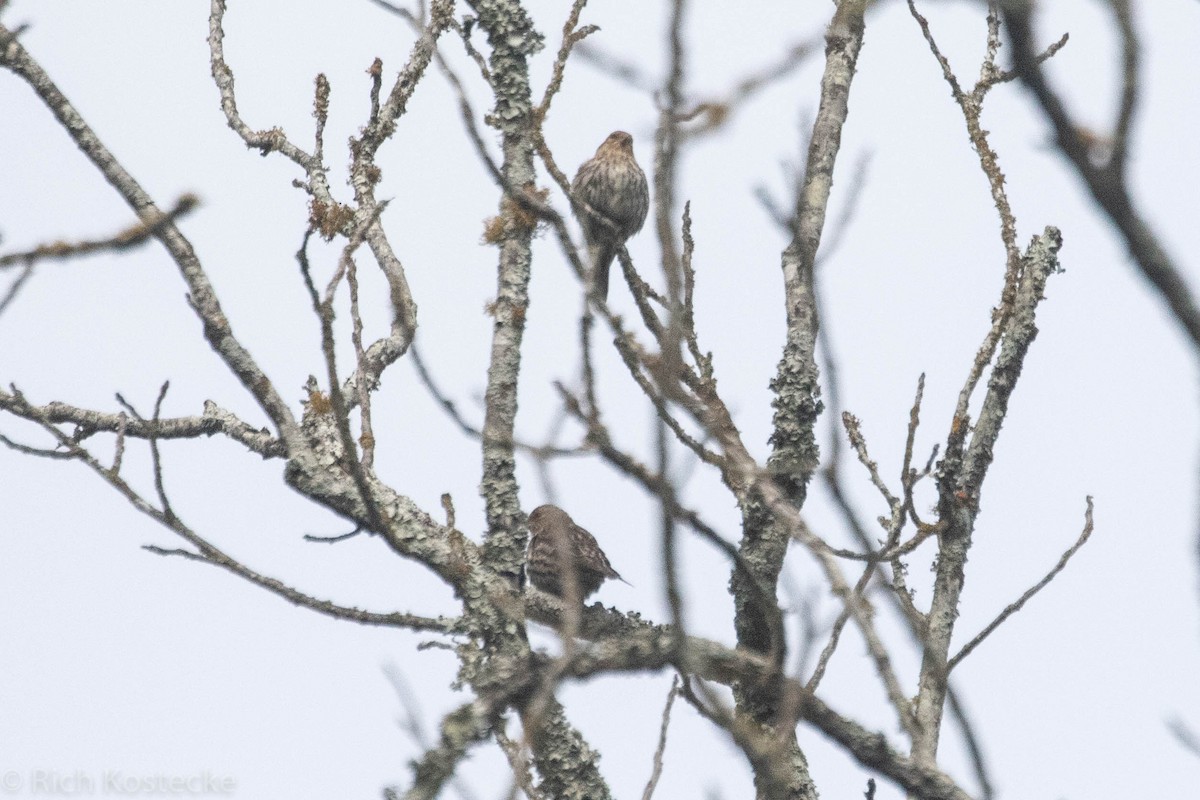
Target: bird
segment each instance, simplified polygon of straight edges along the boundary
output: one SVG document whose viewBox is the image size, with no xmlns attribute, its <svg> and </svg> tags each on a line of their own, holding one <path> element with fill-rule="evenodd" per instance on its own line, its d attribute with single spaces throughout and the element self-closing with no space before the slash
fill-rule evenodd
<svg viewBox="0 0 1200 800">
<path fill-rule="evenodd" d="M 581 165 L 571 185 L 572 197 L 576 204 L 587 245 L 591 271 L 591 290 L 601 299 L 607 299 L 610 266 L 620 247 L 643 227 L 649 208 L 649 195 L 646 177 L 636 160 L 632 149 L 633 137 L 624 131 L 614 131 L 601 144 L 593 157 Z"/>
<path fill-rule="evenodd" d="M 568 513 L 555 505 L 545 504 L 534 509 L 528 517 L 527 525 L 531 533 L 526 564 L 526 573 L 533 587 L 562 599 L 576 598 L 576 602 L 581 602 L 599 589 L 606 579 L 624 580 L 612 566 L 592 534 L 575 523 Z"/>
</svg>

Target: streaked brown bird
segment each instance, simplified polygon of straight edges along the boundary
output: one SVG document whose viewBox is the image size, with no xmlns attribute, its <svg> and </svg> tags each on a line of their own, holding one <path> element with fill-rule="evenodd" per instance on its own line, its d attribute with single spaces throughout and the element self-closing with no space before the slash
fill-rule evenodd
<svg viewBox="0 0 1200 800">
<path fill-rule="evenodd" d="M 526 573 L 533 586 L 542 591 L 564 599 L 577 594 L 579 603 L 597 591 L 606 579 L 624 580 L 615 570 L 591 533 L 576 524 L 567 512 L 556 506 L 547 504 L 537 507 L 528 517 L 527 525 L 531 533 L 526 564 Z"/>
<path fill-rule="evenodd" d="M 649 207 L 648 180 L 634 157 L 631 134 L 615 130 L 600 146 L 593 157 L 582 164 L 572 184 L 572 197 L 580 205 L 578 209 L 591 263 L 591 285 L 598 297 L 605 299 L 607 295 L 610 268 L 620 246 L 643 227 Z"/>
</svg>

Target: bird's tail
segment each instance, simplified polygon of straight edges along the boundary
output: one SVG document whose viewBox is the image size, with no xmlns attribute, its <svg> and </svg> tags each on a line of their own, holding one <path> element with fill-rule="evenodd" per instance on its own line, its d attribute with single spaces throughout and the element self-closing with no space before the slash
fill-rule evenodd
<svg viewBox="0 0 1200 800">
<path fill-rule="evenodd" d="M 598 243 L 589 246 L 588 251 L 591 264 L 591 285 L 596 297 L 606 301 L 608 292 L 610 269 L 616 255 L 616 245 L 611 243 Z"/>
</svg>

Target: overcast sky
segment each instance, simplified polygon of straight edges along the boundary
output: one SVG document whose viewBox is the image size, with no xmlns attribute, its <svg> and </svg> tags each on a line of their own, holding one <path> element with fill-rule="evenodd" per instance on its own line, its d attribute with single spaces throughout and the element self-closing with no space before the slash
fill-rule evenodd
<svg viewBox="0 0 1200 800">
<path fill-rule="evenodd" d="M 956 639 L 962 644 L 1053 565 L 1082 529 L 1086 495 L 1096 497 L 1096 534 L 1066 572 L 955 671 L 1001 798 L 1186 797 L 1200 766 L 1170 735 L 1165 720 L 1177 715 L 1200 731 L 1196 537 L 1198 427 L 1195 356 L 1051 142 L 1022 87 L 1009 83 L 990 94 L 983 119 L 1004 170 L 1022 245 L 1049 224 L 1062 229 L 1064 274 L 1053 276 L 984 493 Z M 408 681 L 429 727 L 463 698 L 449 689 L 456 661 L 443 650 L 415 650 L 423 637 L 321 618 L 204 565 L 148 554 L 141 545 L 180 545 L 82 467 L 0 451 L 0 795 L 35 796 L 34 775 L 102 782 L 106 774 L 229 777 L 239 798 L 378 798 L 382 785 L 410 783 L 407 761 L 422 750 L 398 722 L 405 714 L 385 671 L 392 664 Z M 890 1 L 872 15 L 853 87 L 830 219 L 844 207 L 857 163 L 868 163 L 867 182 L 841 246 L 819 276 L 847 408 L 860 417 L 874 457 L 895 485 L 917 376 L 928 376 L 918 449 L 944 441 L 954 401 L 998 299 L 1004 262 L 998 220 L 948 87 L 904 4 Z M 126 167 L 164 207 L 188 191 L 204 204 L 180 225 L 198 251 L 236 333 L 297 411 L 307 375 L 324 373 L 315 323 L 294 260 L 308 214 L 294 164 L 248 151 L 226 126 L 208 68 L 207 3 L 12 1 L 2 21 L 30 26 L 21 39 Z M 174 265 L 156 244 L 131 253 L 42 266 L 0 320 L 0 377 L 40 404 L 54 400 L 117 412 L 116 392 L 148 415 L 161 382 L 171 380 L 164 415 L 196 415 L 208 398 L 261 426 L 266 418 L 206 346 Z M 771 417 L 769 388 L 784 330 L 779 254 L 786 241 L 753 197 L 758 186 L 784 196 L 783 163 L 798 159 L 799 124 L 814 112 L 822 60 L 817 56 L 742 107 L 726 126 L 685 153 L 679 196 L 691 200 L 697 246 L 697 327 L 748 444 L 765 457 Z M 381 156 L 386 224 L 419 304 L 419 341 L 436 377 L 470 419 L 480 420 L 497 255 L 479 236 L 499 197 L 465 137 L 448 83 L 431 69 Z M 319 597 L 374 610 L 453 613 L 450 591 L 367 535 L 325 546 L 300 537 L 347 532 L 346 523 L 283 487 L 282 467 L 219 439 L 165 443 L 166 482 L 177 512 L 195 529 L 248 565 Z M 325 71 L 333 86 L 327 153 L 344 199 L 345 142 L 367 118 L 368 65 L 379 55 L 387 77 L 402 67 L 414 37 L 403 22 L 366 1 L 231 3 L 225 48 L 248 124 L 280 128 L 309 148 L 313 76 Z M 1190 270 L 1199 251 L 1196 75 L 1200 4 L 1137 3 L 1145 79 L 1129 164 L 1134 196 L 1169 253 Z M 110 236 L 134 219 L 22 81 L 0 72 L 0 254 L 55 240 Z M 403 361 L 387 373 L 375 409 L 379 475 L 438 517 L 441 493 L 453 494 L 460 528 L 477 539 L 483 530 L 478 444 L 461 436 Z M 601 602 L 664 621 L 656 511 L 643 494 L 590 457 L 556 464 L 552 498 L 593 532 L 628 582 L 604 587 Z M 720 99 L 741 79 L 823 30 L 831 3 L 696 3 L 688 21 L 688 98 Z M 580 288 L 549 235 L 536 244 L 518 433 L 532 442 L 546 437 L 558 410 L 552 380 L 575 381 Z M 602 678 L 563 689 L 569 717 L 598 749 L 615 797 L 641 795 L 670 676 Z M 654 98 L 574 59 L 545 126 L 558 163 L 571 173 L 612 129 L 631 131 L 640 163 L 650 165 Z M 1072 34 L 1049 71 L 1079 117 L 1104 132 L 1116 101 L 1115 35 L 1101 2 L 1043 2 L 1041 42 Z M 739 753 L 679 703 L 658 797 L 749 797 L 749 774 Z M 599 25 L 595 46 L 661 77 L 664 4 L 596 0 L 583 19 Z M 688 624 L 697 633 L 733 642 L 727 563 L 707 546 L 688 540 L 683 551 Z M 859 638 L 846 636 L 821 689 L 833 705 L 900 740 Z M 985 40 L 979 3 L 922 3 L 961 80 L 974 83 Z M 621 445 L 649 455 L 650 418 L 613 351 L 601 347 L 601 394 Z M 823 798 L 859 797 L 870 774 L 802 726 L 801 739 Z M 736 540 L 737 510 L 714 476 L 681 462 L 686 499 Z M 462 774 L 477 798 L 504 796 L 506 768 L 493 744 L 478 748 Z M 533 63 L 538 97 L 558 45 L 565 3 L 529 2 L 548 46 Z M 805 553 L 788 557 L 788 580 L 819 600 L 822 620 L 836 613 Z M 850 544 L 825 492 L 815 485 L 804 515 L 832 542 Z M 458 41 L 442 39 L 482 117 L 489 100 Z M 389 320 L 383 282 L 364 275 L 366 321 L 378 336 Z M 845 466 L 863 520 L 886 511 L 858 466 Z M 146 448 L 130 443 L 123 475 L 152 494 Z M 649 228 L 629 244 L 641 272 L 656 280 L 657 248 Z M 914 693 L 919 658 L 893 624 L 897 669 Z M 519 464 L 525 511 L 550 498 L 530 462 Z M 928 604 L 929 545 L 909 560 L 919 607 Z M 943 744 L 945 768 L 974 789 L 955 735 Z M 33 427 L 0 416 L 0 434 L 47 447 Z M 613 280 L 612 304 L 632 319 L 628 288 Z M 327 276 L 335 251 L 315 248 L 314 265 Z M 903 796 L 882 784 L 879 799 Z"/>
</svg>

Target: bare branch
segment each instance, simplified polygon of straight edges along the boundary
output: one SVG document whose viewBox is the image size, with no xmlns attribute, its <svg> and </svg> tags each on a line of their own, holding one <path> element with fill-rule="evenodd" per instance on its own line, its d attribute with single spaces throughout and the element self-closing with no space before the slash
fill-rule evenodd
<svg viewBox="0 0 1200 800">
<path fill-rule="evenodd" d="M 683 133 L 688 139 L 713 132 L 719 129 L 743 106 L 765 89 L 794 74 L 819 48 L 822 43 L 819 37 L 812 37 L 792 44 L 773 62 L 744 77 L 717 99 L 711 99 L 700 102 L 687 116 L 700 119 L 699 124 L 688 127 Z"/>
<path fill-rule="evenodd" d="M 992 358 L 1012 309 L 1020 273 L 1020 254 L 1017 244 L 1016 222 L 1004 188 L 1005 178 L 999 166 L 998 156 L 989 144 L 987 131 L 983 128 L 981 120 L 984 99 L 988 91 L 1000 80 L 1001 74 L 994 63 L 999 44 L 997 36 L 999 21 L 994 5 L 988 5 L 988 50 L 981 69 L 981 78 L 969 94 L 963 91 L 947 60 L 936 43 L 926 19 L 917 12 L 914 0 L 908 0 L 910 13 L 918 24 L 964 116 L 969 139 L 989 184 L 994 204 L 999 215 L 1001 235 L 1006 254 L 1005 278 L 999 306 L 993 314 L 992 328 L 979 350 L 972 370 L 960 395 L 956 414 L 962 416 L 966 414 L 970 399 L 985 368 Z"/>
<path fill-rule="evenodd" d="M 0 435 L 0 443 L 17 452 L 37 457 L 55 460 L 72 460 L 76 458 L 72 453 L 59 450 L 50 450 L 34 447 L 17 442 L 5 436 Z"/>
<path fill-rule="evenodd" d="M 980 742 L 973 723 L 967 713 L 958 691 L 951 685 L 948 690 L 947 697 L 951 714 L 959 726 L 975 774 L 980 786 L 980 794 L 981 800 L 994 800 L 995 792 Z"/>
<path fill-rule="evenodd" d="M 310 534 L 304 534 L 303 540 L 316 543 L 335 544 L 350 539 L 364 532 L 364 528 L 358 527 L 348 533 L 329 536 L 321 536 Z"/>
<path fill-rule="evenodd" d="M 454 618 L 424 616 L 401 612 L 375 612 L 341 605 L 305 594 L 275 579 L 254 572 L 207 544 L 200 553 L 179 549 L 169 549 L 147 544 L 142 548 L 157 555 L 177 556 L 223 568 L 279 596 L 296 606 L 309 609 L 333 618 L 373 626 L 402 628 L 414 631 L 445 633 L 455 633 L 459 626 Z"/>
<path fill-rule="evenodd" d="M 662 773 L 668 731 L 672 706 L 680 690 L 680 681 L 678 676 L 674 676 L 672 682 L 663 711 L 658 743 L 654 754 L 652 771 L 642 796 L 642 800 L 651 800 L 654 792 Z"/>
<path fill-rule="evenodd" d="M 156 436 L 151 435 L 149 439 L 149 445 L 151 453 L 155 488 L 162 511 L 170 521 L 175 519 L 175 514 L 170 504 L 165 488 L 161 455 Z M 155 402 L 152 422 L 157 423 L 161 416 L 161 408 L 169 387 L 169 381 L 164 381 Z"/>
<path fill-rule="evenodd" d="M 306 446 L 290 409 L 250 354 L 234 336 L 209 280 L 189 241 L 155 204 L 150 196 L 117 160 L 40 66 L 6 27 L 0 25 L 0 63 L 27 82 L 79 148 L 164 246 L 176 264 L 188 288 L 191 306 L 203 324 L 206 339 L 247 391 L 254 397 L 275 426 L 289 453 L 296 456 L 305 452 Z"/>
<path fill-rule="evenodd" d="M 1122 98 L 1118 112 L 1118 135 L 1113 137 L 1112 157 L 1098 165 L 1093 160 L 1095 137 L 1071 116 L 1061 97 L 1050 85 L 1041 68 L 1042 59 L 1036 54 L 1031 4 L 1003 3 L 1002 13 L 1012 48 L 1014 70 L 1038 102 L 1055 132 L 1056 144 L 1083 180 L 1095 201 L 1124 239 L 1134 261 L 1144 277 L 1155 287 L 1195 347 L 1200 347 L 1200 307 L 1184 276 L 1186 269 L 1173 258 L 1144 215 L 1138 210 L 1125 179 L 1124 140 L 1136 109 L 1138 48 L 1127 1 L 1119 0 L 1113 4 L 1121 30 L 1124 62 Z"/>
<path fill-rule="evenodd" d="M 41 245 L 27 251 L 0 255 L 0 269 L 21 265 L 30 268 L 39 261 L 64 260 L 105 252 L 120 252 L 138 247 L 154 238 L 162 227 L 183 217 L 199 206 L 199 198 L 192 194 L 185 194 L 176 200 L 174 205 L 156 222 L 141 221 L 109 237 L 97 239 L 72 242 L 61 240 Z"/>
<path fill-rule="evenodd" d="M 1109 0 L 1121 36 L 1122 50 L 1122 84 L 1116 122 L 1112 139 L 1112 150 L 1109 158 L 1115 169 L 1124 171 L 1126 166 L 1130 134 L 1139 99 L 1140 71 L 1140 42 L 1134 22 L 1130 0 Z"/>
<path fill-rule="evenodd" d="M 887 487 L 879 473 L 877 464 L 870 458 L 867 448 L 866 440 L 861 431 L 860 422 L 853 414 L 847 411 L 842 413 L 842 421 L 851 445 L 855 451 L 861 464 L 867 469 L 872 483 L 884 498 L 891 509 L 900 506 L 900 501 Z"/>
<path fill-rule="evenodd" d="M 339 262 L 338 273 L 330 280 L 324 300 L 319 297 L 312 278 L 306 253 L 307 242 L 313 231 L 311 227 L 305 234 L 304 241 L 296 255 L 314 311 L 321 323 L 321 338 L 329 388 L 329 405 L 335 421 L 335 429 L 340 441 L 343 461 L 354 481 L 371 529 L 382 533 L 385 523 L 368 485 L 369 463 L 356 457 L 357 450 L 350 428 L 349 405 L 339 386 L 339 378 L 336 362 L 333 326 L 334 313 L 333 308 L 334 291 L 341 275 L 351 270 L 353 251 L 362 243 L 364 231 L 361 227 L 350 237 Z M 318 393 L 315 380 L 311 376 L 306 387 L 310 397 Z M 366 224 L 373 224 L 375 219 Z"/>
<path fill-rule="evenodd" d="M 454 400 L 450 399 L 437 383 L 425 361 L 417 341 L 410 346 L 409 356 L 419 378 L 437 405 L 442 408 L 462 433 L 476 440 L 482 439 L 482 431 L 465 417 Z M 586 450 L 580 447 L 557 447 L 549 444 L 537 445 L 518 440 L 513 443 L 516 450 L 523 452 L 537 459 L 545 460 L 550 458 L 580 456 L 586 454 Z"/>
<path fill-rule="evenodd" d="M 602 49 L 598 44 L 586 43 L 577 49 L 578 56 L 583 62 L 619 81 L 648 94 L 652 94 L 660 88 L 660 82 L 646 72 L 642 65 L 622 58 L 615 54 Z"/>
<path fill-rule="evenodd" d="M 395 132 L 398 119 L 407 111 L 407 105 L 435 54 L 439 38 L 454 21 L 454 0 L 433 0 L 429 22 L 424 27 L 385 101 L 378 105 L 377 76 L 373 75 L 372 96 L 376 101 L 371 118 L 359 137 L 352 139 L 350 146 L 352 157 L 350 181 L 358 207 L 347 235 L 362 234 L 387 282 L 393 311 L 393 319 L 389 333 L 368 346 L 358 360 L 359 366 L 346 382 L 343 391 L 353 404 L 360 395 L 359 385 L 372 391 L 384 370 L 406 353 L 417 329 L 416 306 L 403 267 L 378 219 L 383 209 L 373 193 L 382 173 L 374 160 L 377 152 Z M 316 198 L 323 201 L 329 196 L 324 172 L 309 171 L 309 183 Z"/>
<path fill-rule="evenodd" d="M 594 641 L 592 646 L 577 653 L 569 669 L 571 675 L 581 678 L 608 671 L 641 671 L 662 669 L 672 665 L 683 674 L 728 684 L 738 681 L 759 680 L 775 673 L 772 664 L 761 655 L 744 649 L 730 649 L 720 644 L 692 636 L 687 637 L 682 653 L 676 653 L 673 646 L 674 637 L 667 628 L 605 610 L 596 603 L 582 612 L 580 634 Z M 844 746 L 860 763 L 877 770 L 922 798 L 969 800 L 969 796 L 950 779 L 935 768 L 924 767 L 898 754 L 887 745 L 886 738 L 839 714 L 797 682 L 784 678 L 780 682 L 781 691 L 796 693 L 802 698 L 798 705 L 800 718 Z M 554 625 L 561 610 L 561 603 L 545 594 L 526 595 L 526 610 L 530 617 Z M 683 692 L 685 699 L 689 693 L 685 684 Z M 681 660 L 671 662 L 677 654 Z"/>
<path fill-rule="evenodd" d="M 835 621 L 831 629 L 828 641 L 820 654 L 816 665 L 809 680 L 805 684 L 805 689 L 811 693 L 815 692 L 819 686 L 830 660 L 840 641 L 841 634 L 850 616 L 849 606 L 844 606 Z M 854 591 L 861 598 L 874 571 L 873 566 L 868 568 L 855 586 Z M 906 702 L 901 711 L 902 715 L 909 713 Z"/>
<path fill-rule="evenodd" d="M 933 767 L 924 766 L 916 760 L 903 757 L 889 746 L 883 734 L 866 731 L 828 706 L 817 697 L 805 697 L 805 719 L 848 750 L 860 764 L 878 771 L 921 800 L 971 800 L 970 796 L 948 776 Z"/>
<path fill-rule="evenodd" d="M 74 424 L 77 429 L 72 440 L 79 442 L 97 433 L 119 433 L 136 439 L 149 439 L 152 435 L 159 439 L 184 439 L 221 434 L 243 445 L 264 458 L 279 458 L 285 455 L 283 443 L 264 429 L 255 429 L 229 412 L 206 400 L 202 416 L 163 419 L 156 422 L 139 419 L 131 419 L 124 413 L 108 413 L 81 408 L 58 402 L 52 402 L 43 406 L 32 406 L 23 398 L 0 390 L 0 409 L 15 416 L 33 421 L 45 420 L 52 424 Z"/>
<path fill-rule="evenodd" d="M 407 627 L 417 630 L 449 632 L 454 629 L 451 622 L 441 618 L 436 619 L 405 614 L 381 614 L 343 607 L 305 595 L 275 579 L 257 573 L 221 551 L 186 525 L 168 508 L 158 509 L 146 500 L 115 472 L 104 467 L 88 451 L 58 429 L 53 422 L 26 401 L 21 393 L 14 388 L 12 394 L 13 402 L 21 407 L 21 416 L 36 422 L 47 432 L 51 434 L 72 458 L 81 461 L 131 503 L 136 509 L 174 532 L 194 547 L 197 551 L 171 550 L 150 546 L 145 549 L 164 555 L 177 555 L 218 566 L 293 603 L 330 616 L 366 624 Z M 161 492 L 161 476 L 156 476 L 156 488 Z"/>
<path fill-rule="evenodd" d="M 35 263 L 26 263 L 17 277 L 9 285 L 4 295 L 0 300 L 0 314 L 2 314 L 11 304 L 19 294 L 21 290 L 26 283 L 32 276 L 35 270 Z"/>
<path fill-rule="evenodd" d="M 1011 312 L 1004 321 L 997 358 L 993 366 L 979 416 L 966 445 L 970 420 L 955 413 L 938 481 L 940 521 L 945 525 L 939 538 L 939 553 L 923 654 L 917 709 L 921 735 L 914 741 L 913 755 L 921 764 L 934 764 L 947 686 L 945 669 L 965 576 L 965 565 L 979 508 L 982 485 L 993 458 L 994 447 L 1029 349 L 1037 333 L 1035 318 L 1049 275 L 1061 269 L 1057 258 L 1063 239 L 1056 228 L 1047 227 L 1042 235 L 1033 239 L 1020 263 L 1020 274 Z"/>
<path fill-rule="evenodd" d="M 1035 595 L 1051 582 L 1066 566 L 1069 561 L 1082 547 L 1090 537 L 1093 531 L 1093 499 L 1089 496 L 1086 501 L 1085 524 L 1082 532 L 1074 544 L 1064 552 L 1055 566 L 1039 582 L 1022 594 L 1018 600 L 1008 606 L 990 623 L 947 662 L 946 671 L 950 672 L 1007 619 L 1018 611 Z"/>
<path fill-rule="evenodd" d="M 594 25 L 587 25 L 578 29 L 579 18 L 588 0 L 574 0 L 569 14 L 562 28 L 562 41 L 554 62 L 551 78 L 547 85 L 541 102 L 536 108 L 534 112 L 539 128 L 548 113 L 553 97 L 561 88 L 567 61 L 574 47 L 590 35 L 600 29 Z"/>
<path fill-rule="evenodd" d="M 399 722 L 415 743 L 426 751 L 432 746 L 422 718 L 420 703 L 400 668 L 393 663 L 384 667 L 385 674 L 395 691 L 405 717 Z M 463 800 L 474 800 L 474 796 L 462 779 L 451 777 L 450 782 Z"/>
<path fill-rule="evenodd" d="M 440 71 L 450 84 L 458 100 L 460 114 L 463 124 L 480 160 L 499 186 L 504 187 L 504 180 L 499 167 L 492 158 L 479 127 L 478 121 L 464 84 L 440 50 L 434 52 L 435 62 Z M 474 50 L 457 20 L 453 20 L 452 24 L 462 37 L 468 52 L 480 66 L 485 82 L 490 86 L 490 75 L 486 64 L 479 53 Z M 410 23 L 419 32 L 423 31 L 425 26 L 424 22 L 405 10 L 397 8 L 396 12 Z M 380 0 L 371 0 L 379 4 Z"/>
</svg>

